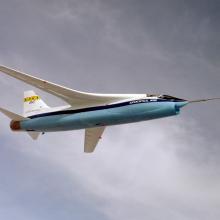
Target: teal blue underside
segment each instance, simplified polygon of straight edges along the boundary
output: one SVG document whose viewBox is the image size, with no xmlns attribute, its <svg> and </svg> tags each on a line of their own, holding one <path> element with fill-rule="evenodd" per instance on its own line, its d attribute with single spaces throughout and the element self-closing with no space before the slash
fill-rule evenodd
<svg viewBox="0 0 220 220">
<path fill-rule="evenodd" d="M 115 125 L 136 122 L 148 120 L 177 115 L 179 112 L 179 108 L 187 104 L 187 102 L 152 102 L 150 103 L 145 103 L 133 104 L 125 106 L 99 110 L 71 114 L 67 114 L 48 116 L 41 117 L 23 121 L 21 122 L 21 126 L 22 130 L 32 130 L 44 132 L 55 131 L 61 131 L 82 129 L 94 127 Z"/>
</svg>

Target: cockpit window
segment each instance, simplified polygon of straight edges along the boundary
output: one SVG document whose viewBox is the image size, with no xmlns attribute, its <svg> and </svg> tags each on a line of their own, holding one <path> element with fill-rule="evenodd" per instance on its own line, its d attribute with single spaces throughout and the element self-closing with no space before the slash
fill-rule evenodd
<svg viewBox="0 0 220 220">
<path fill-rule="evenodd" d="M 172 101 L 184 101 L 184 100 L 179 98 L 168 95 L 161 95 L 157 97 L 163 99 L 164 99 Z"/>
</svg>

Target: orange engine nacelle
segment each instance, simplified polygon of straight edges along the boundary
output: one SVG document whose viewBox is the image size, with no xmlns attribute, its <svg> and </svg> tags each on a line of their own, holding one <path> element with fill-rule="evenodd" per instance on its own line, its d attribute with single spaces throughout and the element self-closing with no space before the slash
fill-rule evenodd
<svg viewBox="0 0 220 220">
<path fill-rule="evenodd" d="M 20 121 L 16 121 L 12 120 L 10 123 L 10 126 L 11 130 L 16 131 L 17 131 L 21 130 Z"/>
</svg>

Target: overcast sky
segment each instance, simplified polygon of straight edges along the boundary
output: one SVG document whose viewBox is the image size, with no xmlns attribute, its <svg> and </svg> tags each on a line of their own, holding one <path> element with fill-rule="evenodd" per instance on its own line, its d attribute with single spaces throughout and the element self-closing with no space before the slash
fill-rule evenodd
<svg viewBox="0 0 220 220">
<path fill-rule="evenodd" d="M 83 154 L 84 131 L 76 131 L 45 134 L 35 142 L 25 133 L 13 134 L 8 127 L 9 120 L 0 114 L 0 219 L 39 220 L 101 219 L 106 220 L 144 220 L 148 219 L 155 220 L 165 219 L 176 220 L 220 220 L 220 121 L 219 117 L 220 102 L 209 103 L 189 105 L 182 110 L 181 115 L 164 119 L 107 128 L 94 154 Z M 1 0 L 0 13 L 0 63 L 2 64 L 75 89 L 91 92 L 112 93 L 164 93 L 187 99 L 206 98 L 220 96 L 220 1 L 190 0 L 186 1 L 180 0 L 64 0 L 60 1 L 26 0 Z M 18 113 L 22 112 L 23 91 L 33 88 L 0 73 L 1 106 Z M 51 107 L 63 104 L 60 100 L 34 88 Z"/>
</svg>

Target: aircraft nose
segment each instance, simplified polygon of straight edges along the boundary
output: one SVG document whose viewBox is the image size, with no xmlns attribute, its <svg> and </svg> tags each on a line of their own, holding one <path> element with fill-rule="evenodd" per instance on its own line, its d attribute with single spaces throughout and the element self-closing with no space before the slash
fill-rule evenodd
<svg viewBox="0 0 220 220">
<path fill-rule="evenodd" d="M 188 101 L 183 100 L 183 101 L 176 102 L 175 104 L 175 108 L 176 114 L 179 114 L 180 112 L 180 108 L 181 108 L 188 104 Z"/>
<path fill-rule="evenodd" d="M 179 109 L 183 107 L 189 103 L 190 102 L 183 100 L 185 101 L 176 102 L 175 105 L 176 108 Z"/>
</svg>

